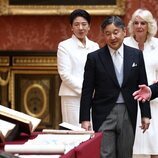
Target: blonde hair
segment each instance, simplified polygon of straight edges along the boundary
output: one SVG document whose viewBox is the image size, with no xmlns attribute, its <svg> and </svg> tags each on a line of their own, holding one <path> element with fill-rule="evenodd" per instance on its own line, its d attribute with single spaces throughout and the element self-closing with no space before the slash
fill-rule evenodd
<svg viewBox="0 0 158 158">
<path fill-rule="evenodd" d="M 150 38 L 156 35 L 157 31 L 157 23 L 152 14 L 149 10 L 143 9 L 139 9 L 137 10 L 133 13 L 133 14 L 131 19 L 128 24 L 128 30 L 130 34 L 130 35 L 134 36 L 133 28 L 133 24 L 135 20 L 136 17 L 138 16 L 142 18 L 146 23 L 147 21 L 148 27 L 148 31 L 147 38 Z"/>
</svg>

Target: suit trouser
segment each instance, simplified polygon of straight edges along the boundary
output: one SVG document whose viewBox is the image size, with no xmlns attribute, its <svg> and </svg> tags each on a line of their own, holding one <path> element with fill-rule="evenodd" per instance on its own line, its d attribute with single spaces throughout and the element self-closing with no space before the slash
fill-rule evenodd
<svg viewBox="0 0 158 158">
<path fill-rule="evenodd" d="M 125 104 L 116 104 L 101 126 L 99 130 L 103 132 L 103 138 L 101 144 L 101 158 L 132 158 L 132 152 L 134 141 L 134 134 L 133 130 L 128 114 Z"/>
</svg>

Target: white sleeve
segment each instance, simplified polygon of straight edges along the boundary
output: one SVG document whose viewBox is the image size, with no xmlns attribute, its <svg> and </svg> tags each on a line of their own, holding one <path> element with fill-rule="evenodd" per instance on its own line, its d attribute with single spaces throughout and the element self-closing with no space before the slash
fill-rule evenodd
<svg viewBox="0 0 158 158">
<path fill-rule="evenodd" d="M 65 84 L 71 89 L 78 94 L 81 94 L 82 82 L 83 82 L 81 78 L 77 77 L 71 73 L 72 66 L 71 63 L 70 55 L 68 51 L 62 44 L 59 44 L 57 54 L 57 61 L 58 71 L 61 78 L 64 83 Z"/>
</svg>

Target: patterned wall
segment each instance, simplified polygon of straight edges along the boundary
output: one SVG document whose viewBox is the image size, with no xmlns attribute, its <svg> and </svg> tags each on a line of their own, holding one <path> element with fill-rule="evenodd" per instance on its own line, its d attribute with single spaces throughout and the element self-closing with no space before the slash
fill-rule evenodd
<svg viewBox="0 0 158 158">
<path fill-rule="evenodd" d="M 57 46 L 60 41 L 65 39 L 71 36 L 71 32 L 69 26 L 68 17 L 66 16 L 1 16 L 0 19 L 0 50 L 50 50 L 55 51 L 57 50 Z M 158 19 L 158 5 L 157 0 L 126 0 L 126 14 L 122 17 L 127 25 L 129 19 L 134 10 L 141 7 L 149 9 L 153 14 L 156 19 Z M 104 45 L 104 41 L 102 37 L 102 35 L 100 31 L 100 24 L 105 16 L 93 16 L 92 19 L 92 23 L 91 30 L 89 34 L 89 37 L 93 40 L 97 42 L 102 46 Z"/>
</svg>

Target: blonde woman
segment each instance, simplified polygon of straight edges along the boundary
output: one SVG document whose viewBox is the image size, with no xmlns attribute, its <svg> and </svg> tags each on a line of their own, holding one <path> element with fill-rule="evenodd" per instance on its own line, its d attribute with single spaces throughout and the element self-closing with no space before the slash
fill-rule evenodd
<svg viewBox="0 0 158 158">
<path fill-rule="evenodd" d="M 144 58 L 146 68 L 148 83 L 150 85 L 154 83 L 158 78 L 158 73 L 157 75 L 158 69 L 158 38 L 153 37 L 156 35 L 157 31 L 157 23 L 150 11 L 149 11 L 145 9 L 139 9 L 134 12 L 130 21 L 129 22 L 128 27 L 130 35 L 129 37 L 125 38 L 124 43 L 129 46 L 137 48 L 142 50 Z M 158 99 L 155 99 L 150 102 L 152 120 L 151 118 L 150 126 L 147 132 L 143 133 L 141 129 L 140 128 L 141 123 L 140 122 L 140 112 L 138 111 L 137 127 L 136 131 L 136 135 L 135 142 L 133 150 L 134 157 L 139 158 L 145 157 L 158 158 L 158 123 L 157 125 L 158 119 Z"/>
</svg>

